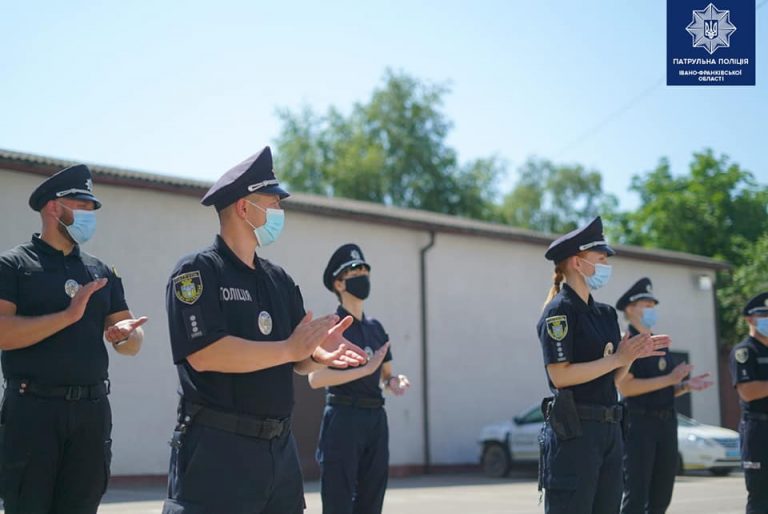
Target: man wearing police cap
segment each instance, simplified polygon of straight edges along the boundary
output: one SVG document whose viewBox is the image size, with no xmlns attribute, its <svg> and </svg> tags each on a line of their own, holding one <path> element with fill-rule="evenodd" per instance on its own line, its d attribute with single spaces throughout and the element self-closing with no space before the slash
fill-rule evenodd
<svg viewBox="0 0 768 514">
<path fill-rule="evenodd" d="M 624 378 L 618 382 L 618 388 L 624 398 L 625 414 L 628 418 L 624 449 L 624 491 L 621 514 L 665 513 L 671 501 L 678 461 L 677 418 L 673 398 L 694 391 L 701 391 L 712 385 L 707 373 L 686 379 L 693 367 L 686 363 L 674 364 L 668 350 L 663 349 L 664 356 L 635 360 Z M 630 287 L 616 303 L 616 309 L 622 312 L 629 323 L 628 335 L 651 334 L 657 320 L 656 307 L 659 301 L 655 295 L 650 278 L 642 278 Z"/>
<path fill-rule="evenodd" d="M 347 338 L 364 348 L 371 360 L 365 365 L 354 369 L 322 369 L 309 374 L 309 383 L 314 388 L 326 387 L 326 403 L 316 457 L 321 467 L 321 492 L 324 514 L 381 514 L 387 483 L 389 457 L 388 440 L 388 427 L 382 388 L 398 396 L 404 394 L 410 385 L 406 376 L 393 374 L 389 337 L 380 322 L 364 315 L 364 303 L 370 292 L 370 265 L 366 262 L 360 247 L 355 244 L 344 244 L 333 253 L 324 271 L 323 280 L 325 287 L 336 295 L 340 303 L 337 312 L 338 317 L 353 316 L 354 322 L 346 333 Z"/>
<path fill-rule="evenodd" d="M 111 457 L 111 413 L 109 404 L 108 357 L 104 342 L 111 343 L 118 353 L 132 356 L 138 352 L 143 338 L 141 326 L 147 318 L 134 318 L 126 303 L 121 279 L 114 270 L 79 248 L 94 234 L 96 220 L 95 211 L 102 205 L 94 195 L 91 173 L 85 165 L 76 165 L 63 170 L 44 181 L 30 196 L 29 206 L 41 215 L 42 231 L 26 243 L 0 254 L 0 344 L 3 374 L 7 382 L 0 421 L 2 425 L 2 488 L 6 514 L 95 513 L 108 482 Z"/>
<path fill-rule="evenodd" d="M 730 369 L 733 383 L 740 399 L 742 417 L 739 428 L 741 443 L 742 463 L 748 495 L 746 513 L 751 514 L 768 513 L 768 292 L 763 292 L 752 298 L 743 309 L 743 314 L 749 326 L 749 336 L 734 347 L 730 355 Z"/>
<path fill-rule="evenodd" d="M 304 509 L 302 477 L 290 424 L 293 401 L 293 372 L 306 374 L 329 364 L 339 367 L 355 366 L 366 363 L 365 352 L 342 337 L 352 322 L 351 315 L 340 321 L 336 314 L 314 319 L 311 313 L 305 313 L 300 289 L 283 269 L 257 255 L 257 250 L 279 239 L 285 219 L 279 202 L 289 196 L 274 176 L 271 150 L 267 147 L 225 173 L 204 196 L 201 204 L 217 208 L 221 227 L 213 245 L 179 260 L 168 283 L 166 297 L 172 352 L 182 386 L 178 424 L 174 433 L 165 513 L 297 514 Z"/>
</svg>

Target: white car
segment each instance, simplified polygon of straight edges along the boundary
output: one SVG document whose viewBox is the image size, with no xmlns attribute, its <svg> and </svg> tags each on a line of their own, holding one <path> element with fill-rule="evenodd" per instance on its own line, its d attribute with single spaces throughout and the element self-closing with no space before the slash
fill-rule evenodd
<svg viewBox="0 0 768 514">
<path fill-rule="evenodd" d="M 481 465 L 485 474 L 491 477 L 503 477 L 508 474 L 513 463 L 537 462 L 539 455 L 538 437 L 544 422 L 539 403 L 525 410 L 513 419 L 485 426 L 481 431 L 480 442 L 482 447 Z M 690 470 L 709 470 L 713 475 L 723 476 L 740 467 L 739 433 L 729 429 L 703 424 L 685 416 L 678 414 L 679 473 Z"/>
</svg>

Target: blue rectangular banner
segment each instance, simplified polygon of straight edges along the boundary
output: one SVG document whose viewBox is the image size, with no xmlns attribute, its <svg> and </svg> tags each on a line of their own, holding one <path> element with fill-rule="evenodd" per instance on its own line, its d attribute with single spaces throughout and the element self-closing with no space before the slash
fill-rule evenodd
<svg viewBox="0 0 768 514">
<path fill-rule="evenodd" d="M 755 22 L 756 4 L 754 0 L 667 0 L 667 85 L 755 85 Z"/>
</svg>

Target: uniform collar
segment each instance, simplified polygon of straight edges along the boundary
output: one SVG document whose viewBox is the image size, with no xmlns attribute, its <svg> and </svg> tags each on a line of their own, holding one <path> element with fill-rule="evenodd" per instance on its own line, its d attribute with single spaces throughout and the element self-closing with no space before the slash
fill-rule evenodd
<svg viewBox="0 0 768 514">
<path fill-rule="evenodd" d="M 252 271 L 260 270 L 261 268 L 257 255 L 254 252 L 254 258 L 253 262 L 255 269 L 253 269 L 248 266 L 230 249 L 222 237 L 217 234 L 214 244 L 214 247 L 218 253 L 240 268 Z"/>
<path fill-rule="evenodd" d="M 628 326 L 628 331 L 631 337 L 639 334 L 641 333 L 630 323 Z"/>
<path fill-rule="evenodd" d="M 340 318 L 341 319 L 345 318 L 347 316 L 352 316 L 353 320 L 353 323 L 362 322 L 366 321 L 366 317 L 364 312 L 362 315 L 362 319 L 360 321 L 356 318 L 350 313 L 341 305 L 339 305 L 337 310 L 337 314 Z"/>
<path fill-rule="evenodd" d="M 64 252 L 53 247 L 48 243 L 42 239 L 40 233 L 35 233 L 32 237 L 31 242 L 37 251 L 51 255 L 63 257 L 80 257 L 80 249 L 79 245 L 75 244 L 72 250 L 69 254 L 65 255 Z"/>
<path fill-rule="evenodd" d="M 561 289 L 564 296 L 569 299 L 572 304 L 580 311 L 587 311 L 594 306 L 594 299 L 590 293 L 587 304 L 584 302 L 580 296 L 576 293 L 574 289 L 570 287 L 567 283 L 563 283 Z"/>
</svg>

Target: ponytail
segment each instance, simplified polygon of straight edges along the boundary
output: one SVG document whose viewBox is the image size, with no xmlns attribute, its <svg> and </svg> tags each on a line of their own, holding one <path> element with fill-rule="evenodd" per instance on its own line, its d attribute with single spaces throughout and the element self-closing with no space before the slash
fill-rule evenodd
<svg viewBox="0 0 768 514">
<path fill-rule="evenodd" d="M 551 302 L 554 297 L 560 292 L 562 283 L 565 279 L 565 276 L 561 266 L 564 263 L 562 262 L 556 265 L 553 277 L 553 284 L 550 289 L 548 293 L 547 297 L 544 303 L 544 307 Z"/>
</svg>

